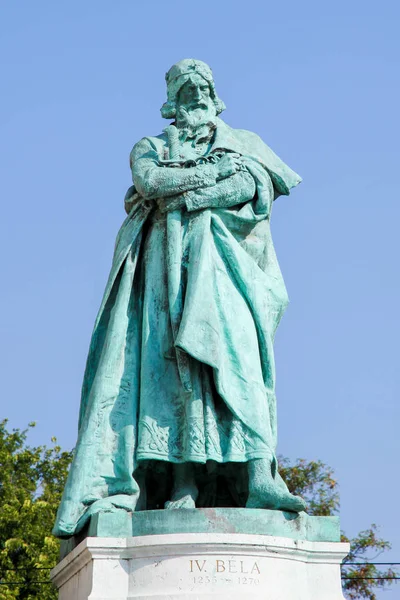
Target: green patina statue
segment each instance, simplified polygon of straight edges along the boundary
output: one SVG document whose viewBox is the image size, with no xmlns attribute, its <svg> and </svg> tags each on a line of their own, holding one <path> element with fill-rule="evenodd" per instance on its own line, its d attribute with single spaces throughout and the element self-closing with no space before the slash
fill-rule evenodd
<svg viewBox="0 0 400 600">
<path fill-rule="evenodd" d="M 186 58 L 173 66 L 166 75 L 168 98 L 161 110 L 162 116 L 173 121 L 158 137 L 145 137 L 134 146 L 131 155 L 133 185 L 126 194 L 125 205 L 128 215 L 118 235 L 111 272 L 93 332 L 83 384 L 77 446 L 53 533 L 63 538 L 79 532 L 93 514 L 115 510 L 139 511 L 158 508 L 237 507 L 265 508 L 296 512 L 304 510 L 304 500 L 291 494 L 278 472 L 275 452 L 277 431 L 273 342 L 275 331 L 287 304 L 287 294 L 275 254 L 270 231 L 271 202 L 300 182 L 300 177 L 288 167 L 254 133 L 229 127 L 217 116 L 226 108 L 216 93 L 211 69 L 201 61 Z"/>
</svg>

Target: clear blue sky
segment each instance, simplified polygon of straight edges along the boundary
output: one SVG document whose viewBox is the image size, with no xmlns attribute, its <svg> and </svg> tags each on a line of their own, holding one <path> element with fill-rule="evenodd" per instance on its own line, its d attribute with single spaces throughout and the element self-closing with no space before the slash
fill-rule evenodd
<svg viewBox="0 0 400 600">
<path fill-rule="evenodd" d="M 1 282 L 0 308 L 2 384 L 2 413 L 18 428 L 37 420 L 31 443 L 47 443 L 54 434 L 65 448 L 74 446 L 81 382 L 90 335 L 109 269 L 115 235 L 124 217 L 123 196 L 130 183 L 128 158 L 131 147 L 143 135 L 157 134 L 165 124 L 158 111 L 165 98 L 164 72 L 175 62 L 185 57 L 201 58 L 212 66 L 219 94 L 228 107 L 223 117 L 230 125 L 255 131 L 305 179 L 289 198 L 280 198 L 273 209 L 273 235 L 291 302 L 277 335 L 279 452 L 292 458 L 322 459 L 335 469 L 341 488 L 341 523 L 349 536 L 376 521 L 384 537 L 394 542 L 390 559 L 400 561 L 400 529 L 396 515 L 399 495 L 399 349 L 400 331 L 399 232 L 399 32 L 400 10 L 398 2 L 361 0 L 268 2 L 264 0 L 204 2 L 67 1 L 3 2 L 0 8 L 0 53 L 2 93 L 0 98 Z M 400 586 L 382 596 L 395 600 Z"/>
</svg>

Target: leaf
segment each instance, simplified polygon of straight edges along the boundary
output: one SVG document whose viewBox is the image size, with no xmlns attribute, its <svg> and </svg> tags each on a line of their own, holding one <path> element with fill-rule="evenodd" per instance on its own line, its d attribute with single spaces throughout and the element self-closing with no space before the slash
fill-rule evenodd
<svg viewBox="0 0 400 600">
<path fill-rule="evenodd" d="M 383 589 L 395 582 L 394 578 L 400 574 L 394 569 L 381 570 L 372 564 L 374 560 L 390 547 L 390 543 L 379 537 L 377 525 L 372 524 L 369 528 L 359 533 L 352 541 L 342 532 L 341 540 L 345 542 L 350 542 L 351 546 L 350 552 L 345 560 L 342 568 L 343 588 L 347 598 L 351 600 L 376 600 L 376 589 Z M 300 495 L 307 501 L 309 514 L 325 516 L 337 514 L 339 507 L 339 487 L 332 469 L 320 461 L 308 461 L 299 458 L 293 465 L 287 458 L 279 457 L 279 468 L 291 492 Z M 365 563 L 356 565 L 353 563 Z"/>
</svg>

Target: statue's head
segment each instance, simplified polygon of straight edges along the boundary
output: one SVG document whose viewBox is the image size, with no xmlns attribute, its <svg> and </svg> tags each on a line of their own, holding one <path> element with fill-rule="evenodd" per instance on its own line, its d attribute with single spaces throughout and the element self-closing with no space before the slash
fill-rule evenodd
<svg viewBox="0 0 400 600">
<path fill-rule="evenodd" d="M 219 98 L 216 93 L 212 72 L 209 66 L 205 63 L 199 60 L 191 59 L 185 59 L 172 66 L 166 75 L 167 91 L 167 102 L 162 106 L 161 111 L 162 116 L 167 119 L 175 119 L 179 120 L 179 115 L 186 115 L 191 112 L 196 113 L 203 111 L 207 112 L 211 117 L 219 114 L 225 109 L 225 105 Z"/>
</svg>

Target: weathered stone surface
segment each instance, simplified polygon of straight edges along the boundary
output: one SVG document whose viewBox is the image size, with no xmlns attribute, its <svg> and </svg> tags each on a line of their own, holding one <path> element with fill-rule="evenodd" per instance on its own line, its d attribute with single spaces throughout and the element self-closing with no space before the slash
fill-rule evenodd
<svg viewBox="0 0 400 600">
<path fill-rule="evenodd" d="M 125 538 L 87 538 L 52 571 L 52 578 L 60 590 L 59 600 L 168 600 L 203 599 L 238 600 L 343 600 L 340 576 L 340 563 L 348 551 L 348 544 L 329 542 L 314 542 L 271 536 L 224 533 L 209 533 L 205 534 L 172 534 Z"/>
<path fill-rule="evenodd" d="M 85 536 L 112 537 L 124 537 L 179 533 L 197 533 L 201 534 L 212 533 L 227 533 L 263 535 L 284 537 L 289 539 L 324 542 L 340 542 L 340 525 L 338 517 L 322 517 L 310 516 L 303 512 L 298 514 L 280 511 L 274 511 L 262 509 L 250 509 L 219 508 L 215 509 L 179 509 L 172 511 L 159 510 L 130 513 L 122 510 L 110 514 L 104 513 L 98 513 L 91 519 L 91 523 L 81 540 L 79 538 L 62 541 L 61 548 L 61 559 L 75 548 Z"/>
</svg>

